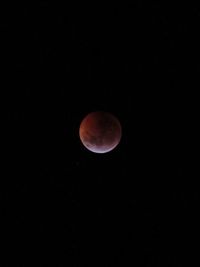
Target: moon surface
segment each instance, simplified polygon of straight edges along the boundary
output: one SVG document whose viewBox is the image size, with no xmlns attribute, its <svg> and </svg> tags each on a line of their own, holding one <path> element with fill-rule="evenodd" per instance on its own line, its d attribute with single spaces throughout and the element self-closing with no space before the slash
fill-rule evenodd
<svg viewBox="0 0 200 267">
<path fill-rule="evenodd" d="M 79 132 L 80 139 L 83 145 L 89 150 L 95 153 L 106 153 L 114 149 L 119 143 L 121 139 L 122 132 L 121 127 L 121 125 L 119 121 L 115 116 L 110 113 L 101 111 L 95 111 L 97 112 L 92 112 L 87 115 L 82 121 L 80 125 Z"/>
</svg>

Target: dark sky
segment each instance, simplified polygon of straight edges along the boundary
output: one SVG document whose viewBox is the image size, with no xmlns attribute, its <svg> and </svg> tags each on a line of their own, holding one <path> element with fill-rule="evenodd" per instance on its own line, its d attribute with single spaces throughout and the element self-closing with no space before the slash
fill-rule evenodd
<svg viewBox="0 0 200 267">
<path fill-rule="evenodd" d="M 199 71 L 197 56 L 198 45 L 194 27 L 199 21 L 199 8 L 189 9 L 185 6 L 172 6 L 150 2 L 146 5 L 137 0 L 132 6 L 74 5 L 48 4 L 47 0 L 39 3 L 13 6 L 5 13 L 1 22 L 3 75 L 6 79 L 3 88 L 6 106 L 5 110 L 7 126 L 4 130 L 6 149 L 4 155 L 6 169 L 1 184 L 1 204 L 6 236 L 5 250 L 9 251 L 15 261 L 15 266 L 29 266 L 36 260 L 36 266 L 103 266 L 182 266 L 185 261 L 191 262 L 187 239 L 192 237 L 195 233 L 197 202 L 199 198 L 197 188 L 189 182 L 193 177 L 188 161 L 188 147 L 187 140 L 191 123 L 191 108 L 196 112 L 188 97 L 190 89 L 196 87 L 195 78 Z M 123 134 L 120 145 L 110 153 L 101 155 L 89 152 L 81 145 L 78 134 L 79 125 L 85 115 L 94 110 L 109 111 L 118 117 L 121 122 Z"/>
</svg>

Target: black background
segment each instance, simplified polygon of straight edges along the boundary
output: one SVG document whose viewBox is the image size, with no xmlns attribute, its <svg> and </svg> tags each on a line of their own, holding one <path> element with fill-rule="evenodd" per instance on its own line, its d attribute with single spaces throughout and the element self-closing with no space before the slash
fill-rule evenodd
<svg viewBox="0 0 200 267">
<path fill-rule="evenodd" d="M 193 146 L 190 136 L 193 126 L 193 114 L 197 113 L 196 106 L 190 103 L 193 99 L 189 97 L 192 88 L 198 88 L 195 78 L 199 72 L 197 55 L 198 45 L 198 38 L 195 26 L 199 23 L 199 12 L 197 8 L 190 9 L 186 6 L 171 6 L 154 2 L 147 4 L 137 1 L 131 6 L 79 5 L 75 6 L 50 4 L 45 1 L 36 4 L 18 5 L 2 10 L 1 34 L 3 46 L 1 60 L 3 64 L 2 81 L 4 110 L 7 126 L 2 130 L 5 134 L 3 155 L 5 171 L 1 181 L 1 197 L 3 232 L 6 236 L 4 247 L 9 253 L 7 264 L 10 259 L 15 261 L 15 266 L 28 266 L 36 261 L 37 266 L 180 266 L 194 259 L 195 247 L 191 256 L 188 251 L 196 236 L 198 191 L 194 181 L 198 178 L 190 162 L 192 156 L 187 150 Z M 78 134 L 79 124 L 86 114 L 97 109 L 112 112 L 121 120 L 123 134 L 121 142 L 117 148 L 108 154 L 100 155 L 89 152 L 81 145 Z"/>
</svg>

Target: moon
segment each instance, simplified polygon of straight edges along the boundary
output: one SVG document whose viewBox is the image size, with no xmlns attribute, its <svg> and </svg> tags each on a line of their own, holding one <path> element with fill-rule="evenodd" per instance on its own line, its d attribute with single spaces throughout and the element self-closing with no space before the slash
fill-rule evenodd
<svg viewBox="0 0 200 267">
<path fill-rule="evenodd" d="M 79 132 L 80 139 L 83 145 L 90 151 L 96 153 L 106 153 L 113 150 L 119 143 L 121 139 L 122 133 L 121 125 L 119 121 L 115 116 L 110 113 L 102 111 L 96 111 L 88 114 L 82 121 L 80 125 Z"/>
</svg>

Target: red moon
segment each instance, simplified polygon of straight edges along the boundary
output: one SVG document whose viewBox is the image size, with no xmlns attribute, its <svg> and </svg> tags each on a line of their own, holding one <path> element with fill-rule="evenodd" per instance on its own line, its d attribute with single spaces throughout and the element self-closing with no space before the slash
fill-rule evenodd
<svg viewBox="0 0 200 267">
<path fill-rule="evenodd" d="M 91 151 L 95 153 L 106 153 L 112 150 L 119 144 L 121 137 L 122 134 L 121 125 L 118 119 L 113 115 L 107 112 L 100 111 L 96 111 L 96 112 L 89 113 L 82 121 L 80 125 L 79 132 L 79 134 L 81 141 L 86 148 Z"/>
</svg>

